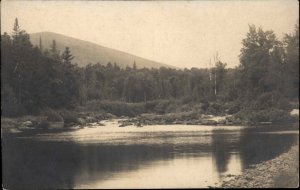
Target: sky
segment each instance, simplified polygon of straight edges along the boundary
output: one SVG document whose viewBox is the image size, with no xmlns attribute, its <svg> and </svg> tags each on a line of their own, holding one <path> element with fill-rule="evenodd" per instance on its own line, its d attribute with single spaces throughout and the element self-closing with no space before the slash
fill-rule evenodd
<svg viewBox="0 0 300 190">
<path fill-rule="evenodd" d="M 18 18 L 20 27 L 29 33 L 33 33 L 46 31 L 58 33 L 88 41 L 107 47 L 119 50 L 152 60 L 182 68 L 189 68 L 194 67 L 203 68 L 208 67 L 217 51 L 221 61 L 227 63 L 227 67 L 233 68 L 238 65 L 242 39 L 244 39 L 249 29 L 249 24 L 253 24 L 266 30 L 273 30 L 280 40 L 286 33 L 292 33 L 299 18 L 299 4 L 297 0 L 287 0 L 219 1 L 101 1 L 13 1 L 1 0 L 1 34 L 5 31 L 10 33 L 13 27 L 14 19 Z"/>
</svg>

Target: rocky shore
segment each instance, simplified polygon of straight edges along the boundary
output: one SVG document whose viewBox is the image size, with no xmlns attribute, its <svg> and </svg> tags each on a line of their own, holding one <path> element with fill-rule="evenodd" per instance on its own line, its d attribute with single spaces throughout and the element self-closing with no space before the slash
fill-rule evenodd
<svg viewBox="0 0 300 190">
<path fill-rule="evenodd" d="M 131 125 L 141 126 L 144 125 L 172 125 L 176 124 L 187 125 L 208 125 L 215 126 L 213 125 L 232 126 L 237 126 L 244 125 L 242 126 L 251 125 L 261 125 L 284 124 L 291 124 L 287 122 L 285 123 L 278 123 L 269 121 L 261 122 L 250 122 L 246 120 L 242 120 L 234 115 L 210 115 L 198 113 L 199 112 L 187 111 L 189 112 L 169 113 L 163 115 L 151 114 L 152 113 L 146 114 L 142 114 L 138 116 L 132 118 L 128 118 L 123 120 L 119 122 L 121 127 L 125 127 Z"/>
<path fill-rule="evenodd" d="M 120 121 L 120 122 L 122 126 L 135 125 L 169 125 L 173 124 L 194 125 L 243 125 L 248 124 L 240 120 L 234 119 L 233 115 L 219 116 L 207 115 L 194 112 L 190 112 L 170 113 L 162 115 L 152 114 L 143 114 L 136 117 L 135 117 Z"/>
<path fill-rule="evenodd" d="M 16 133 L 27 131 L 36 130 L 59 129 L 64 129 L 62 130 L 77 128 L 87 127 L 95 123 L 99 126 L 104 125 L 100 122 L 103 120 L 115 118 L 115 116 L 111 114 L 107 113 L 82 112 L 75 112 L 75 114 L 71 116 L 69 115 L 62 117 L 62 121 L 56 122 L 51 121 L 45 116 L 34 116 L 30 115 L 19 117 L 11 118 L 1 117 L 1 132 Z"/>
<path fill-rule="evenodd" d="M 271 160 L 263 162 L 259 164 L 254 165 L 247 169 L 245 169 L 242 175 L 232 176 L 234 175 L 228 175 L 228 180 L 223 181 L 221 188 L 271 188 L 269 187 L 281 188 L 285 187 L 288 188 L 294 188 L 299 186 L 299 143 L 296 145 L 292 146 L 288 152 L 284 153 L 277 157 Z"/>
<path fill-rule="evenodd" d="M 172 125 L 176 124 L 187 125 L 208 125 L 212 126 L 216 125 L 229 126 L 243 126 L 256 124 L 257 125 L 273 125 L 277 124 L 269 121 L 265 122 L 259 122 L 253 123 L 246 120 L 242 120 L 234 115 L 209 115 L 193 111 L 180 112 L 174 113 L 169 113 L 161 115 L 153 113 L 141 114 L 137 116 L 133 117 L 118 117 L 112 114 L 104 112 L 73 111 L 56 111 L 52 110 L 52 111 L 46 114 L 38 116 L 33 116 L 31 115 L 14 118 L 9 118 L 1 117 L 1 124 L 3 132 L 19 132 L 34 129 L 58 129 L 69 128 L 69 129 L 81 127 L 88 127 L 92 123 L 98 123 L 99 126 L 102 126 L 101 121 L 108 119 L 120 119 L 119 124 L 120 127 L 124 127 L 128 126 L 133 125 L 140 127 L 144 125 Z M 299 116 L 297 112 L 295 118 L 298 121 Z M 290 123 L 282 123 L 285 124 L 292 124 Z M 298 126 L 299 129 L 299 124 L 294 124 Z"/>
</svg>

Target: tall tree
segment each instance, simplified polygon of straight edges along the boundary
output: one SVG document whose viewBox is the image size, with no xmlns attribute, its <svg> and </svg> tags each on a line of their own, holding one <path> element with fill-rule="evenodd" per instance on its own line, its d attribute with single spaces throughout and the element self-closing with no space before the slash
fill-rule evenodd
<svg viewBox="0 0 300 190">
<path fill-rule="evenodd" d="M 74 56 L 72 55 L 70 50 L 69 47 L 66 47 L 62 55 L 62 62 L 66 64 L 71 64 L 71 60 L 75 59 L 74 58 Z"/>
<path fill-rule="evenodd" d="M 13 30 L 13 35 L 18 35 L 19 31 L 20 33 L 20 28 L 18 22 L 18 18 L 15 18 L 15 20 Z"/>
<path fill-rule="evenodd" d="M 40 35 L 39 42 L 39 48 L 42 52 L 43 49 L 42 44 L 42 40 Z"/>
<path fill-rule="evenodd" d="M 225 81 L 224 82 L 226 75 L 226 65 L 228 64 L 224 63 L 222 63 L 219 59 L 215 64 L 215 68 L 213 70 L 215 78 L 214 81 L 215 79 L 215 89 L 216 95 L 220 95 L 224 89 Z"/>
<path fill-rule="evenodd" d="M 241 74 L 243 85 L 246 98 L 254 99 L 260 94 L 269 90 L 266 86 L 266 75 L 268 72 L 269 64 L 271 64 L 271 52 L 275 47 L 281 43 L 277 40 L 273 31 L 263 31 L 261 27 L 257 29 L 254 25 L 249 25 L 249 31 L 246 38 L 242 42 L 243 46 L 241 50 L 240 59 L 240 67 L 242 74 Z"/>
<path fill-rule="evenodd" d="M 298 23 L 295 27 L 295 31 L 291 34 L 289 34 L 285 35 L 284 39 L 285 51 L 286 52 L 285 63 L 284 68 L 286 81 L 285 83 L 287 95 L 291 98 L 299 98 L 299 26 Z"/>
<path fill-rule="evenodd" d="M 53 40 L 51 45 L 50 46 L 49 54 L 51 58 L 57 61 L 60 61 L 61 57 L 60 58 L 60 53 L 57 48 L 56 42 L 57 41 Z"/>
<path fill-rule="evenodd" d="M 133 70 L 137 70 L 136 62 L 134 60 L 133 66 Z"/>
</svg>

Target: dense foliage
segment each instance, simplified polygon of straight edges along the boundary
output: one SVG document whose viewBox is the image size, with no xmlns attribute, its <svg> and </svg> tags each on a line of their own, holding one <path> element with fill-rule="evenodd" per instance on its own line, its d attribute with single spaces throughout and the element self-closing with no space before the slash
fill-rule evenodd
<svg viewBox="0 0 300 190">
<path fill-rule="evenodd" d="M 37 47 L 33 47 L 30 41 L 29 36 L 24 30 L 20 30 L 16 19 L 13 32 L 10 37 L 6 32 L 1 37 L 1 108 L 2 114 L 10 116 L 24 114 L 32 114 L 37 113 L 42 109 L 49 107 L 53 108 L 68 107 L 72 107 L 79 95 L 78 92 L 78 77 L 79 69 L 68 61 L 64 61 L 58 54 L 53 47 L 47 54 Z"/>
<path fill-rule="evenodd" d="M 195 68 L 179 70 L 162 67 L 158 69 L 137 68 L 135 63 L 130 67 L 122 69 L 116 63 L 104 65 L 98 64 L 90 64 L 83 68 L 79 68 L 73 62 L 72 50 L 67 47 L 61 54 L 57 49 L 55 39 L 49 49 L 42 46 L 41 40 L 39 47 L 34 47 L 30 42 L 29 36 L 24 30 L 20 30 L 16 19 L 12 35 L 5 33 L 1 36 L 1 110 L 3 115 L 12 116 L 27 114 L 36 114 L 49 108 L 56 109 L 64 108 L 71 109 L 79 105 L 91 105 L 114 110 L 118 107 L 119 111 L 115 115 L 125 115 L 129 112 L 133 115 L 143 112 L 150 112 L 165 113 L 167 108 L 171 112 L 177 108 L 170 105 L 163 107 L 165 100 L 178 102 L 176 104 L 196 106 L 200 104 L 202 110 L 217 114 L 225 109 L 230 114 L 245 110 L 268 110 L 272 108 L 280 110 L 290 109 L 289 104 L 291 100 L 298 100 L 299 78 L 299 30 L 297 26 L 293 34 L 286 35 L 282 42 L 278 40 L 273 31 L 265 31 L 250 25 L 248 35 L 243 41 L 240 57 L 240 65 L 234 69 L 226 69 L 226 65 L 217 58 L 213 69 L 199 69 Z M 275 115 L 282 112 L 272 111 Z M 138 103 L 134 107 L 129 103 Z"/>
</svg>

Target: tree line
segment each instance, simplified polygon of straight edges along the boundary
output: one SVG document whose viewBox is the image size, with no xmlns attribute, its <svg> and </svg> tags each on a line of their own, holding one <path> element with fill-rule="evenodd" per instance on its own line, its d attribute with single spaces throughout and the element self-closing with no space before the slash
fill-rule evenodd
<svg viewBox="0 0 300 190">
<path fill-rule="evenodd" d="M 62 53 L 57 50 L 55 39 L 49 48 L 43 47 L 41 39 L 39 46 L 33 46 L 26 31 L 20 29 L 16 18 L 11 36 L 6 33 L 1 35 L 1 110 L 3 115 L 12 116 L 27 114 L 37 114 L 46 108 L 58 109 L 63 108 L 72 109 L 79 105 L 84 105 L 90 101 L 100 101 L 104 100 L 134 103 L 146 103 L 153 100 L 175 99 L 185 102 L 192 102 L 206 104 L 210 102 L 217 102 L 221 104 L 234 103 L 241 107 L 260 109 L 276 106 L 281 102 L 282 106 L 291 100 L 299 98 L 298 90 L 299 86 L 299 29 L 297 25 L 293 34 L 286 34 L 282 41 L 278 40 L 273 31 L 265 31 L 261 28 L 257 28 L 253 25 L 249 25 L 249 31 L 242 42 L 243 46 L 240 55 L 240 65 L 234 69 L 226 69 L 226 64 L 216 57 L 214 67 L 210 69 L 199 69 L 195 68 L 179 70 L 162 67 L 158 69 L 137 68 L 135 61 L 131 67 L 121 68 L 115 63 L 107 63 L 107 65 L 95 64 L 90 64 L 83 68 L 79 67 L 72 61 L 73 57 L 71 51 L 67 46 Z"/>
</svg>

